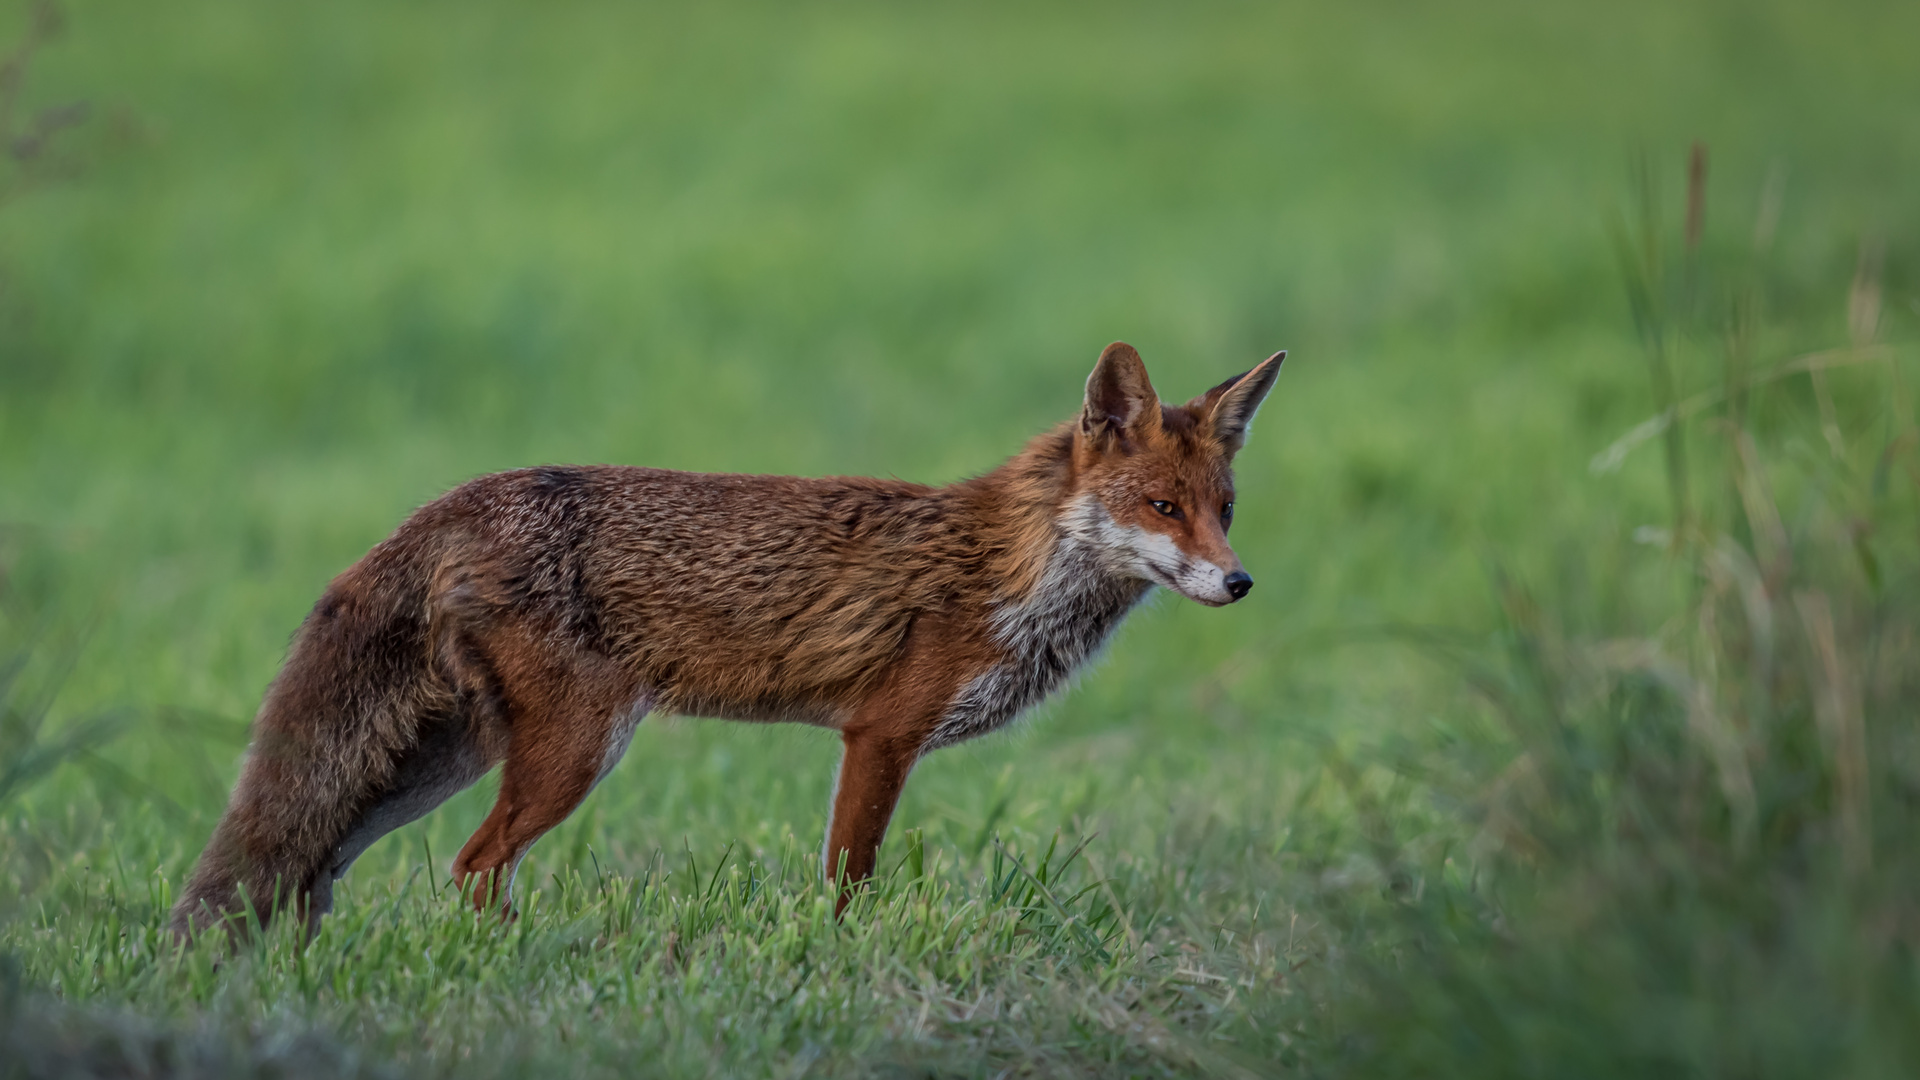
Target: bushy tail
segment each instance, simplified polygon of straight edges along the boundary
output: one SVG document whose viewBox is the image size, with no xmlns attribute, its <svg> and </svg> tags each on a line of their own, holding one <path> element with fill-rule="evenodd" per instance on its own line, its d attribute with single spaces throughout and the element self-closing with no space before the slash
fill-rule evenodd
<svg viewBox="0 0 1920 1080">
<path fill-rule="evenodd" d="M 252 908 L 263 925 L 280 912 L 294 911 L 314 925 L 330 904 L 333 865 L 339 845 L 392 775 L 399 757 L 417 738 L 418 718 L 433 696 L 423 605 L 406 590 L 384 587 L 364 562 L 335 581 L 301 626 L 284 667 L 268 691 L 254 726 L 249 751 L 227 808 L 173 911 L 174 932 L 186 936 Z"/>
</svg>

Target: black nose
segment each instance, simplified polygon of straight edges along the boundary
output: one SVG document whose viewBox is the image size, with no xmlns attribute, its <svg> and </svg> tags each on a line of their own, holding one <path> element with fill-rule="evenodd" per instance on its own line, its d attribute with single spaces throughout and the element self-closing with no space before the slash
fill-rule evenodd
<svg viewBox="0 0 1920 1080">
<path fill-rule="evenodd" d="M 1235 601 L 1244 597 L 1251 589 L 1253 585 L 1253 579 L 1245 571 L 1237 571 L 1224 577 L 1224 585 Z"/>
</svg>

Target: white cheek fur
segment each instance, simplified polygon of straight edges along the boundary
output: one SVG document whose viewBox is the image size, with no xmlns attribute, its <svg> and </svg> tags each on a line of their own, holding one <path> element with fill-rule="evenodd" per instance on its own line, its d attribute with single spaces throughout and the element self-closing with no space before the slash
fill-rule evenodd
<svg viewBox="0 0 1920 1080">
<path fill-rule="evenodd" d="M 1071 505 L 1064 521 L 1070 534 L 1102 553 L 1115 571 L 1148 580 L 1202 602 L 1227 603 L 1233 598 L 1224 585 L 1225 571 L 1209 561 L 1188 556 L 1169 536 L 1134 526 L 1120 526 L 1094 496 L 1083 496 Z"/>
</svg>

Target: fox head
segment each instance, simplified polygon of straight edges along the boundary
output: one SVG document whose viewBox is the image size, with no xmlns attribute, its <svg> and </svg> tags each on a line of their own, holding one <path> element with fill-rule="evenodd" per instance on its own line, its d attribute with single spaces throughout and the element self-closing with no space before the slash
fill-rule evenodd
<svg viewBox="0 0 1920 1080">
<path fill-rule="evenodd" d="M 1064 524 L 1069 534 L 1097 550 L 1105 563 L 1116 572 L 1162 585 L 1202 604 L 1219 607 L 1245 597 L 1253 582 L 1227 540 L 1235 503 L 1231 461 L 1245 440 L 1251 420 L 1271 389 L 1286 354 L 1282 350 L 1244 374 L 1231 378 L 1182 406 L 1161 403 L 1137 351 L 1122 342 L 1106 347 L 1087 382 L 1085 405 L 1074 435 L 1075 494 L 1067 507 Z"/>
</svg>

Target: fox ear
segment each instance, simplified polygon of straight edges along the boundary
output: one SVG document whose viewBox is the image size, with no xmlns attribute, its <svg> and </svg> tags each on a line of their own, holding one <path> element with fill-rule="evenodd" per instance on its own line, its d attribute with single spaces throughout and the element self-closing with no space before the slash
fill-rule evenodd
<svg viewBox="0 0 1920 1080">
<path fill-rule="evenodd" d="M 1246 373 L 1225 381 L 1189 403 L 1187 407 L 1205 418 L 1205 423 L 1231 456 L 1243 446 L 1251 421 L 1276 381 L 1281 365 L 1287 354 L 1283 349 Z"/>
<path fill-rule="evenodd" d="M 1091 444 L 1102 449 L 1115 441 L 1125 450 L 1131 440 L 1158 428 L 1160 421 L 1159 399 L 1149 380 L 1145 366 L 1137 351 L 1127 343 L 1115 342 L 1105 349 L 1088 380 L 1081 429 Z"/>
</svg>

